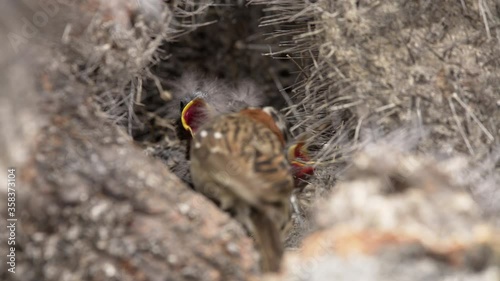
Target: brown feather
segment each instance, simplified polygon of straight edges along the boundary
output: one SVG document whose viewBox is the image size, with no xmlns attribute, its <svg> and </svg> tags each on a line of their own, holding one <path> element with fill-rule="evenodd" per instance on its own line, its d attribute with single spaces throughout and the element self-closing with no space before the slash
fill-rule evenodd
<svg viewBox="0 0 500 281">
<path fill-rule="evenodd" d="M 252 209 L 250 212 L 250 220 L 255 228 L 254 235 L 258 249 L 261 253 L 261 266 L 263 271 L 279 272 L 281 260 L 283 253 L 283 243 L 275 224 L 266 213 L 256 209 Z"/>
<path fill-rule="evenodd" d="M 265 112 L 259 113 L 257 109 L 245 110 L 243 114 L 237 113 L 221 115 L 206 123 L 196 131 L 191 146 L 191 174 L 195 189 L 219 203 L 221 208 L 234 214 L 236 219 L 254 236 L 262 256 L 263 269 L 275 271 L 279 266 L 283 249 L 283 234 L 279 231 L 286 229 L 291 219 L 290 197 L 294 184 L 290 165 L 284 152 L 284 142 L 275 127 L 271 126 L 272 118 Z"/>
<path fill-rule="evenodd" d="M 241 111 L 240 114 L 247 116 L 252 119 L 265 125 L 266 126 L 276 135 L 283 145 L 285 144 L 285 140 L 283 134 L 279 128 L 276 124 L 273 118 L 268 114 L 259 109 L 255 109 L 249 108 Z"/>
</svg>

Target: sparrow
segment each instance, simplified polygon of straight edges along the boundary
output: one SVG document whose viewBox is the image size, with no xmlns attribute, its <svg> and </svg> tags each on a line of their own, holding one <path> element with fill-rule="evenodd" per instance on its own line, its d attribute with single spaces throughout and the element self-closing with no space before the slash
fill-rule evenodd
<svg viewBox="0 0 500 281">
<path fill-rule="evenodd" d="M 200 126 L 218 114 L 218 112 L 211 104 L 201 97 L 196 97 L 190 101 L 182 108 L 181 115 L 181 119 L 182 127 L 192 135 L 198 130 Z M 301 190 L 307 183 L 307 179 L 314 174 L 314 167 L 310 164 L 312 163 L 311 158 L 304 142 L 300 141 L 288 146 L 287 153 L 288 160 L 292 167 L 292 171 L 294 178 L 295 186 Z M 270 114 L 287 142 L 291 139 L 290 134 L 285 120 L 273 107 L 266 107 L 268 114 Z"/>
<path fill-rule="evenodd" d="M 246 229 L 249 233 L 254 238 L 261 257 L 261 266 L 264 271 L 278 272 L 283 253 L 285 235 L 290 227 L 292 210 L 290 200 L 294 186 L 294 180 L 290 163 L 285 152 L 285 147 L 287 136 L 279 114 L 271 106 L 262 108 L 247 108 L 235 113 L 221 114 L 194 126 L 189 126 L 191 118 L 202 116 L 206 111 L 183 112 L 184 123 L 190 128 L 193 135 L 190 151 L 190 170 L 194 188 L 217 203 L 224 210 L 232 214 Z M 203 101 L 194 99 L 191 106 L 201 106 Z"/>
</svg>

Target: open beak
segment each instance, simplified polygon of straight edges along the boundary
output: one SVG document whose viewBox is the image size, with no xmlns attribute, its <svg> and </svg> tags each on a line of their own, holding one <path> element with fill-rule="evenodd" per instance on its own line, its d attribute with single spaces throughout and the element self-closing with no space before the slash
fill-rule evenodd
<svg viewBox="0 0 500 281">
<path fill-rule="evenodd" d="M 297 187 L 299 184 L 300 180 L 306 179 L 309 175 L 310 176 L 314 174 L 314 167 L 310 165 L 311 163 L 311 159 L 305 146 L 304 142 L 298 142 L 290 147 L 288 150 L 288 158 L 292 167 L 292 171 Z"/>
<path fill-rule="evenodd" d="M 305 146 L 304 142 L 299 142 L 289 147 L 288 152 L 288 158 L 292 161 L 299 159 L 303 161 L 309 161 L 310 157 Z"/>
<path fill-rule="evenodd" d="M 189 131 L 193 136 L 196 131 L 204 118 L 206 118 L 206 112 L 207 104 L 203 99 L 199 98 L 195 98 L 188 103 L 182 110 L 181 115 L 181 121 L 183 128 Z"/>
<path fill-rule="evenodd" d="M 291 163 L 294 177 L 297 179 L 304 179 L 309 176 L 314 174 L 314 167 L 306 165 L 306 164 L 296 161 L 292 161 Z"/>
</svg>

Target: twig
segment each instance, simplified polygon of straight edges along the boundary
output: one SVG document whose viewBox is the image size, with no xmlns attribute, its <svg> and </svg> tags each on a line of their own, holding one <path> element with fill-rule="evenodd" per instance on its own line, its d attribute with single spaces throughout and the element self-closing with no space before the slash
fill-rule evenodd
<svg viewBox="0 0 500 281">
<path fill-rule="evenodd" d="M 464 140 L 469 151 L 472 156 L 474 153 L 473 149 L 463 130 L 461 126 L 460 120 L 459 120 L 451 97 L 449 97 L 448 100 L 449 105 L 452 111 L 454 119 L 457 125 L 457 127 L 461 135 Z"/>
<path fill-rule="evenodd" d="M 456 92 L 452 94 L 452 98 L 456 100 L 466 111 L 473 119 L 478 125 L 484 133 L 489 139 L 491 141 L 495 140 L 494 139 L 494 137 L 480 121 L 469 107 L 461 99 Z"/>
<path fill-rule="evenodd" d="M 480 15 L 482 17 L 486 32 L 488 40 L 492 39 L 491 38 L 491 35 L 489 26 L 488 21 L 485 10 L 484 5 L 484 0 L 478 0 L 478 3 Z"/>
</svg>

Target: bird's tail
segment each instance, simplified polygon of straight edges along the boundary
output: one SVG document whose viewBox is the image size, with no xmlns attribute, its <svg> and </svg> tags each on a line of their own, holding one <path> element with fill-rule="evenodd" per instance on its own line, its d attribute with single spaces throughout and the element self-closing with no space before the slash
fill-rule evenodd
<svg viewBox="0 0 500 281">
<path fill-rule="evenodd" d="M 277 226 L 265 211 L 254 208 L 252 208 L 250 218 L 253 228 L 251 231 L 256 243 L 261 256 L 261 267 L 264 272 L 277 272 L 279 271 L 283 253 L 283 244 L 279 230 Z"/>
</svg>

